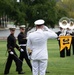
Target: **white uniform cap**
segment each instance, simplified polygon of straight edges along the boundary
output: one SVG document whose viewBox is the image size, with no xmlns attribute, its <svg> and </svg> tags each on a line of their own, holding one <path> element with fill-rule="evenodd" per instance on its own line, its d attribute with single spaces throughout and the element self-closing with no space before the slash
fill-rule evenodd
<svg viewBox="0 0 74 75">
<path fill-rule="evenodd" d="M 21 25 L 20 28 L 25 28 L 25 25 Z"/>
<path fill-rule="evenodd" d="M 8 28 L 15 29 L 16 28 L 15 25 L 13 25 Z"/>
<path fill-rule="evenodd" d="M 41 25 L 45 23 L 45 21 L 41 19 L 39 20 L 37 20 L 33 23 L 36 25 Z"/>
<path fill-rule="evenodd" d="M 14 26 L 12 26 L 8 28 L 11 30 L 15 30 L 17 28 Z"/>
</svg>

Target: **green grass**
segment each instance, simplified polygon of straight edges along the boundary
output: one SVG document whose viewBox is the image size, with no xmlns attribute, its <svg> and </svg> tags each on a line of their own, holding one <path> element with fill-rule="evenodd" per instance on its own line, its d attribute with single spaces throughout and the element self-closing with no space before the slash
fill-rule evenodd
<svg viewBox="0 0 74 75">
<path fill-rule="evenodd" d="M 71 52 L 71 56 L 69 57 L 66 56 L 65 58 L 60 58 L 60 56 L 58 42 L 57 40 L 51 39 L 53 40 L 49 40 L 48 43 L 48 51 L 49 57 L 47 70 L 51 72 L 45 75 L 74 75 L 74 55 L 72 55 L 72 50 Z M 4 70 L 5 66 L 6 58 L 7 58 L 6 49 L 6 41 L 0 41 L 0 75 L 3 75 Z M 27 73 L 24 75 L 32 75 L 32 73 L 31 73 L 29 68 L 26 63 L 24 59 L 23 68 L 23 70 Z M 18 75 L 16 71 L 15 72 L 16 66 L 15 68 L 15 63 L 13 62 L 10 70 L 10 74 L 8 75 Z M 19 56 L 19 52 L 17 50 L 17 52 Z"/>
</svg>

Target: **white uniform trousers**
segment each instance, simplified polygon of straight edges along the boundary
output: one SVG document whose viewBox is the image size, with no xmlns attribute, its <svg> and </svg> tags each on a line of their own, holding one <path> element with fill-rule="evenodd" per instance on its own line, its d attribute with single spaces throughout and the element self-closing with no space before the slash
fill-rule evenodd
<svg viewBox="0 0 74 75">
<path fill-rule="evenodd" d="M 47 60 L 43 59 L 41 60 L 32 60 L 32 71 L 33 75 L 45 75 L 47 67 Z"/>
</svg>

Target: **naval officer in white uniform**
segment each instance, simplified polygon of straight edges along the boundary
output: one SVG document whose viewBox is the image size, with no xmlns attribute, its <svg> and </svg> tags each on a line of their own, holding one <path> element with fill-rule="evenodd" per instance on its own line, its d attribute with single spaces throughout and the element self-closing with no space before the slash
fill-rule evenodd
<svg viewBox="0 0 74 75">
<path fill-rule="evenodd" d="M 33 52 L 31 53 L 32 67 L 33 75 L 45 75 L 46 70 L 47 66 L 48 57 L 47 44 L 47 39 L 50 38 L 57 38 L 57 34 L 48 28 L 49 27 L 44 26 L 45 21 L 41 19 L 37 20 L 34 22 L 34 23 L 36 27 L 36 31 L 33 32 L 28 35 L 27 42 L 27 47 L 30 52 Z"/>
</svg>

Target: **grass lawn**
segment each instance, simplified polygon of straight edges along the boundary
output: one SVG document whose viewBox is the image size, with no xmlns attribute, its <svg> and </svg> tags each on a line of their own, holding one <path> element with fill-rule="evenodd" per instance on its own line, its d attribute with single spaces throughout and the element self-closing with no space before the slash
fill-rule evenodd
<svg viewBox="0 0 74 75">
<path fill-rule="evenodd" d="M 67 55 L 65 58 L 60 58 L 59 48 L 58 43 L 58 41 L 54 39 L 50 40 L 48 42 L 48 51 L 49 57 L 47 70 L 51 72 L 45 75 L 74 75 L 74 55 L 72 55 L 72 50 L 71 52 L 71 56 L 68 57 Z M 5 66 L 5 63 L 7 58 L 6 47 L 6 41 L 0 41 L 0 75 L 4 75 L 3 74 Z M 24 59 L 23 68 L 23 70 L 27 73 L 23 75 L 32 75 L 32 73 L 31 73 L 29 68 L 26 63 Z M 9 75 L 18 75 L 16 71 L 15 72 L 16 66 L 15 68 L 15 63 L 13 62 L 11 67 Z M 19 56 L 19 52 L 17 50 L 17 52 Z"/>
</svg>

